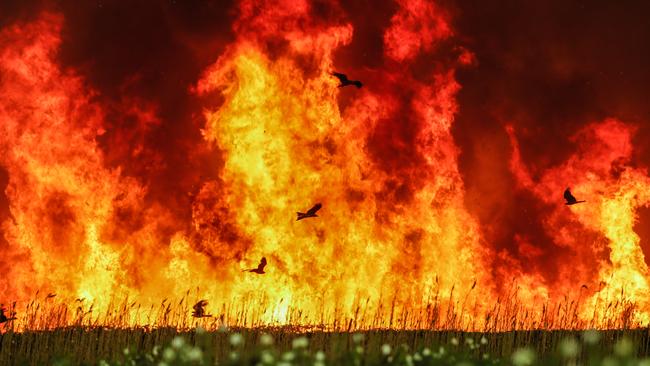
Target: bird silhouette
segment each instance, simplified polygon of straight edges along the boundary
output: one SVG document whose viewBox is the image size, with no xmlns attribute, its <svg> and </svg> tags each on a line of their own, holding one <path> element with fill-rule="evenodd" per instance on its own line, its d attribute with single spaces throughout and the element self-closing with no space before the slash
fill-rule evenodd
<svg viewBox="0 0 650 366">
<path fill-rule="evenodd" d="M 341 84 L 337 87 L 343 87 L 351 85 L 355 85 L 357 88 L 361 88 L 363 84 L 362 85 L 361 81 L 355 80 L 349 80 L 347 76 L 347 75 L 340 73 L 334 72 L 330 75 L 332 75 L 339 79 L 340 83 Z"/>
<path fill-rule="evenodd" d="M 0 324 L 13 320 L 17 319 L 16 318 L 15 316 L 8 317 L 5 315 L 5 311 L 4 307 L 0 306 Z"/>
<path fill-rule="evenodd" d="M 212 315 L 210 314 L 206 314 L 204 307 L 207 306 L 208 302 L 207 300 L 199 300 L 194 306 L 193 304 L 193 309 L 192 316 L 198 318 L 208 317 L 212 317 Z"/>
<path fill-rule="evenodd" d="M 579 201 L 571 194 L 570 188 L 567 188 L 564 192 L 564 198 L 566 201 L 565 205 L 574 205 L 574 204 L 586 202 L 586 201 L 583 200 Z"/>
<path fill-rule="evenodd" d="M 262 258 L 257 268 L 247 269 L 249 270 L 243 270 L 246 272 L 250 272 L 258 274 L 263 274 L 267 273 L 264 270 L 265 266 L 267 265 L 267 261 L 265 257 L 262 257 Z"/>
<path fill-rule="evenodd" d="M 322 205 L 321 203 L 317 203 L 305 213 L 299 212 L 297 212 L 297 221 L 307 218 L 312 217 L 319 217 L 316 213 L 317 211 L 321 209 Z"/>
</svg>

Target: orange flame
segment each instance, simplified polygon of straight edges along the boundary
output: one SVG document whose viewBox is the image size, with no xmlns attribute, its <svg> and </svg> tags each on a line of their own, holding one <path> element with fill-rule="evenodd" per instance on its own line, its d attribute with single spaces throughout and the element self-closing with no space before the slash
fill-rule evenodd
<svg viewBox="0 0 650 366">
<path fill-rule="evenodd" d="M 57 293 L 56 301 L 93 303 L 96 312 L 109 313 L 121 298 L 148 306 L 163 301 L 163 319 L 172 317 L 168 299 L 208 298 L 221 321 L 245 325 L 268 324 L 319 324 L 352 328 L 439 325 L 446 311 L 446 327 L 488 328 L 557 326 L 544 305 L 578 296 L 576 326 L 589 326 L 588 320 L 619 316 L 606 305 L 621 291 L 625 300 L 637 307 L 635 322 L 649 322 L 648 268 L 633 228 L 636 210 L 650 202 L 648 171 L 627 164 L 633 152 L 631 126 L 613 119 L 589 125 L 574 136 L 578 151 L 558 167 L 531 174 L 521 158 L 515 128 L 507 127 L 513 149 L 510 167 L 520 190 L 531 192 L 549 210 L 543 226 L 555 246 L 566 256 L 553 276 L 490 247 L 479 222 L 466 207 L 464 181 L 457 164 L 460 151 L 451 132 L 457 110 L 455 68 L 475 63 L 473 54 L 465 49 L 453 59 L 432 59 L 439 45 L 454 40 L 448 12 L 436 4 L 422 0 L 401 1 L 383 34 L 384 60 L 373 70 L 356 70 L 364 88 L 337 88 L 335 52 L 351 44 L 355 30 L 334 4 L 331 19 L 321 21 L 308 1 L 286 0 L 280 2 L 241 0 L 233 27 L 238 36 L 190 88 L 193 97 L 204 103 L 203 145 L 195 148 L 218 150 L 221 159 L 205 170 L 219 170 L 216 179 L 204 178 L 191 197 L 189 222 L 179 223 L 169 208 L 149 197 L 154 183 L 136 174 L 129 175 L 112 156 L 142 159 L 144 147 L 125 144 L 103 147 L 98 141 L 111 130 L 107 105 L 76 71 L 63 68 L 57 60 L 63 16 L 45 13 L 32 23 L 9 26 L 0 32 L 0 165 L 9 175 L 4 195 L 10 210 L 1 227 L 6 255 L 0 265 L 8 281 L 0 282 L 2 299 L 28 301 L 36 291 Z M 133 118 L 143 135 L 159 123 L 155 105 L 126 98 L 120 102 L 120 112 Z M 530 237 L 517 234 L 514 242 L 523 256 L 533 264 L 542 256 Z M 152 324 L 133 303 L 119 324 Z M 559 195 L 569 184 L 577 197 L 587 197 L 588 203 L 566 208 Z M 319 201 L 323 206 L 318 218 L 296 221 L 295 212 L 306 210 Z M 262 256 L 269 260 L 264 276 L 241 271 L 256 266 Z M 500 314 L 516 314 L 522 308 L 527 317 L 517 320 Z M 190 311 L 174 315 L 187 325 Z M 422 69 L 422 57 L 432 57 L 431 66 Z M 514 287 L 501 281 L 514 278 Z M 506 265 L 490 267 L 497 260 Z"/>
<path fill-rule="evenodd" d="M 588 205 L 571 206 L 570 210 L 556 205 L 545 224 L 548 232 L 558 245 L 572 249 L 581 262 L 566 262 L 561 275 L 567 279 L 559 290 L 570 293 L 570 287 L 580 283 L 590 284 L 591 294 L 588 307 L 592 312 L 598 301 L 615 296 L 619 291 L 643 310 L 638 317 L 644 322 L 648 322 L 648 305 L 646 295 L 648 288 L 648 268 L 641 249 L 638 236 L 633 229 L 637 208 L 649 205 L 650 181 L 646 168 L 634 168 L 628 165 L 633 149 L 631 140 L 634 129 L 613 118 L 586 126 L 574 136 L 573 140 L 581 143 L 578 152 L 562 165 L 544 172 L 539 182 L 534 182 L 521 160 L 513 128 L 508 128 L 514 148 L 511 166 L 515 175 L 523 188 L 533 191 L 539 198 L 549 204 L 554 204 L 558 192 L 562 192 L 568 181 L 574 182 L 571 188 L 577 197 L 589 197 Z M 575 266 L 582 262 L 590 266 Z M 596 307 L 596 311 L 603 311 L 604 307 Z M 589 262 L 583 257 L 591 257 Z"/>
</svg>

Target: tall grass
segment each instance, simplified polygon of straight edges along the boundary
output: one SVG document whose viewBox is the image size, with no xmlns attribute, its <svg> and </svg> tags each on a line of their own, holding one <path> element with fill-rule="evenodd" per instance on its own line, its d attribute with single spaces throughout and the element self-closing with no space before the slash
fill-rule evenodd
<svg viewBox="0 0 650 366">
<path fill-rule="evenodd" d="M 557 304 L 541 304 L 536 310 L 518 300 L 516 296 L 505 296 L 479 316 L 476 311 L 477 305 L 466 295 L 454 300 L 453 295 L 429 297 L 424 303 L 403 307 L 392 301 L 387 307 L 369 308 L 366 301 L 359 300 L 352 313 L 326 312 L 311 318 L 299 309 L 289 308 L 284 323 L 269 322 L 267 316 L 274 305 L 245 300 L 237 304 L 211 304 L 212 318 L 191 318 L 192 306 L 199 298 L 188 293 L 176 300 L 165 299 L 156 305 L 144 306 L 129 299 L 114 301 L 102 312 L 80 298 L 69 303 L 52 296 L 40 296 L 21 307 L 13 302 L 7 311 L 17 313 L 17 319 L 0 325 L 0 365 L 11 364 L 41 365 L 65 356 L 72 364 L 93 364 L 103 360 L 117 360 L 124 356 L 124 349 L 143 354 L 153 351 L 155 346 L 168 344 L 178 335 L 183 335 L 190 345 L 197 344 L 197 329 L 205 329 L 201 347 L 210 351 L 211 358 L 225 362 L 233 351 L 228 339 L 233 332 L 241 333 L 247 341 L 239 351 L 243 355 L 253 354 L 262 334 L 269 334 L 274 338 L 277 352 L 283 352 L 291 347 L 292 341 L 298 335 L 307 334 L 311 350 L 322 350 L 329 360 L 351 352 L 352 343 L 351 334 L 361 332 L 365 335 L 363 346 L 376 353 L 385 343 L 394 347 L 405 345 L 412 350 L 424 347 L 453 347 L 455 342 L 462 344 L 468 339 L 485 339 L 487 343 L 480 350 L 470 349 L 465 356 L 479 358 L 488 353 L 494 359 L 507 358 L 520 347 L 531 347 L 539 355 L 547 355 L 568 337 L 579 337 L 582 329 L 602 329 L 598 347 L 611 348 L 625 336 L 637 346 L 633 353 L 644 356 L 650 353 L 650 332 L 637 321 L 635 304 L 623 298 L 599 303 L 589 318 L 580 317 L 580 301 L 565 299 Z"/>
<path fill-rule="evenodd" d="M 234 303 L 211 303 L 208 310 L 214 316 L 198 319 L 191 316 L 193 304 L 202 298 L 189 292 L 179 299 L 165 299 L 156 305 L 144 305 L 131 299 L 113 300 L 101 311 L 80 298 L 70 302 L 49 296 L 38 296 L 21 307 L 13 304 L 10 311 L 16 313 L 17 319 L 0 327 L 0 331 L 23 332 L 27 331 L 50 330 L 75 326 L 85 328 L 108 327 L 118 329 L 140 328 L 146 330 L 169 328 L 185 331 L 200 326 L 208 330 L 214 330 L 224 327 L 249 328 L 262 328 L 268 326 L 281 326 L 285 329 L 329 331 L 352 331 L 381 329 L 404 330 L 454 330 L 492 332 L 500 332 L 516 330 L 628 329 L 646 326 L 640 321 L 635 304 L 624 297 L 624 293 L 620 292 L 617 298 L 597 301 L 591 310 L 577 299 L 566 298 L 556 303 L 526 304 L 519 300 L 515 293 L 508 294 L 490 306 L 479 306 L 480 297 L 469 298 L 469 293 L 454 299 L 453 290 L 444 297 L 437 293 L 419 302 L 412 302 L 402 306 L 392 299 L 372 307 L 367 299 L 358 299 L 349 311 L 345 312 L 339 307 L 324 309 L 317 313 L 289 306 L 282 320 L 273 319 L 272 313 L 278 305 L 250 298 Z"/>
</svg>

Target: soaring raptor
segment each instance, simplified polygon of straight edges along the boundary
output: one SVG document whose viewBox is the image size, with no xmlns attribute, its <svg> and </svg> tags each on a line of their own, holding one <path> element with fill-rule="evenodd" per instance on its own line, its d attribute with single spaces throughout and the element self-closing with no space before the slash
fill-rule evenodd
<svg viewBox="0 0 650 366">
<path fill-rule="evenodd" d="M 305 213 L 299 212 L 297 212 L 297 221 L 307 218 L 312 217 L 319 217 L 316 213 L 317 211 L 321 209 L 322 205 L 321 203 L 317 203 Z"/>
<path fill-rule="evenodd" d="M 335 72 L 331 74 L 338 78 L 341 84 L 337 87 L 343 87 L 347 86 L 352 85 L 356 86 L 357 88 L 361 88 L 363 84 L 358 80 L 349 80 L 347 76 L 347 75 L 340 73 Z"/>
<path fill-rule="evenodd" d="M 245 270 L 245 272 L 250 272 L 258 274 L 263 274 L 267 273 L 264 270 L 265 266 L 267 265 L 267 261 L 265 257 L 262 257 L 262 258 L 257 268 L 256 268 Z"/>
<path fill-rule="evenodd" d="M 565 205 L 574 205 L 574 204 L 586 202 L 586 201 L 583 200 L 579 201 L 573 196 L 570 190 L 570 188 L 567 188 L 564 192 L 564 198 L 566 201 Z"/>
</svg>

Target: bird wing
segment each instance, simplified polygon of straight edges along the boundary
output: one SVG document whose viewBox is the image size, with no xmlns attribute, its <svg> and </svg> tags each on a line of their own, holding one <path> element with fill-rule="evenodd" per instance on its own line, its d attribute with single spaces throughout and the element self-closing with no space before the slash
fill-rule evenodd
<svg viewBox="0 0 650 366">
<path fill-rule="evenodd" d="M 332 75 L 336 77 L 343 83 L 348 81 L 348 79 L 346 75 L 341 73 L 333 72 Z"/>
<path fill-rule="evenodd" d="M 267 261 L 265 257 L 263 257 L 260 262 L 260 264 L 259 264 L 257 269 L 259 270 L 263 270 L 267 263 Z"/>
<path fill-rule="evenodd" d="M 576 200 L 576 199 L 571 193 L 569 188 L 567 188 L 564 192 L 564 199 L 568 202 L 575 202 Z"/>
<path fill-rule="evenodd" d="M 311 208 L 307 211 L 307 214 L 310 215 L 314 215 L 317 211 L 321 209 L 322 205 L 319 203 L 317 203 Z"/>
</svg>

